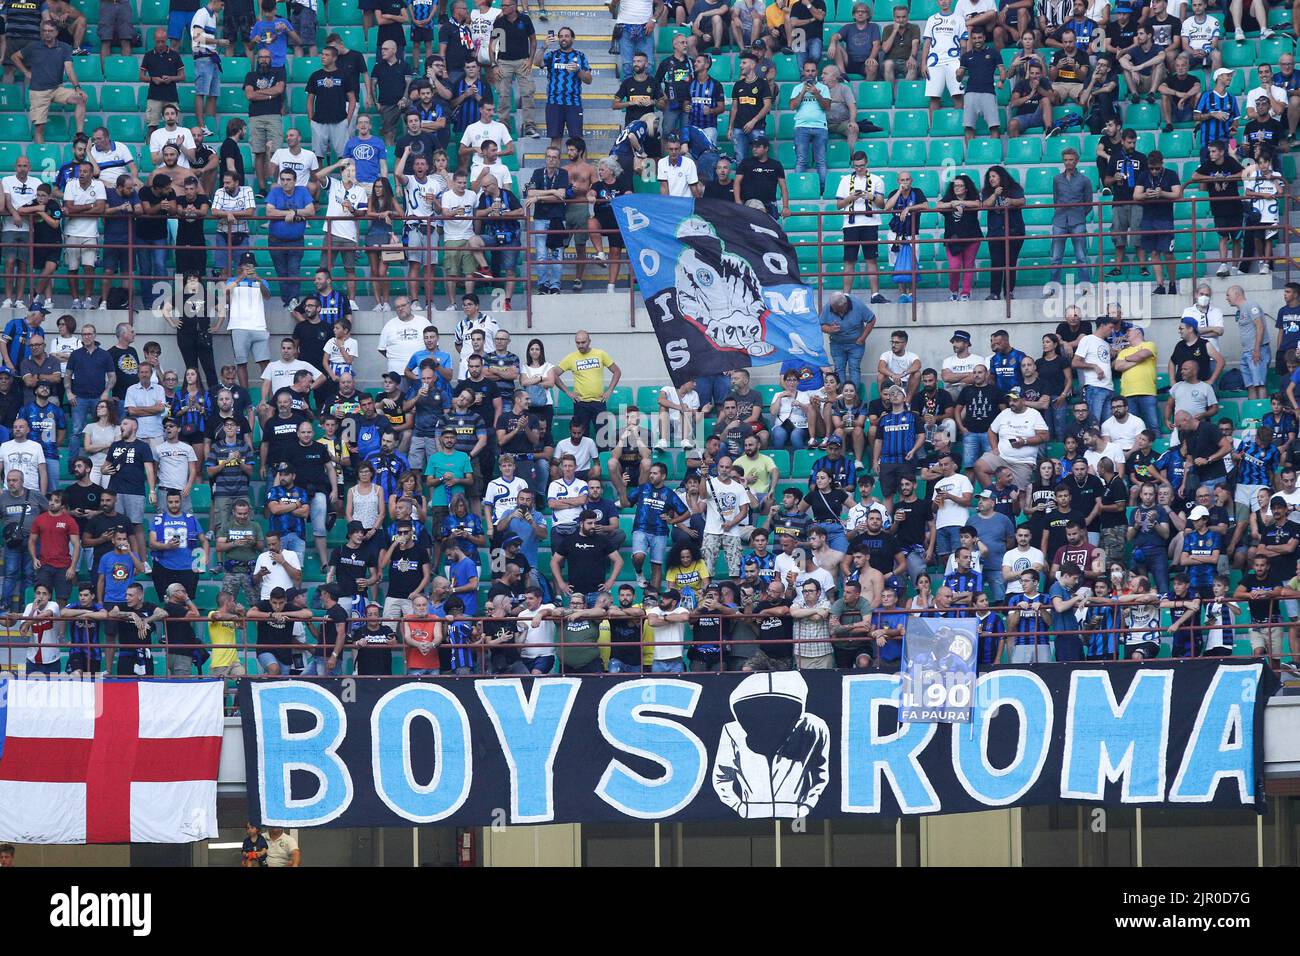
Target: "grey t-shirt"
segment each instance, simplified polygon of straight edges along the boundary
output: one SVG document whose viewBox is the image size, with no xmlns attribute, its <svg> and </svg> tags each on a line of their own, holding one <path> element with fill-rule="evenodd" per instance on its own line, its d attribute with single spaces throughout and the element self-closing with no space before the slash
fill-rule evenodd
<svg viewBox="0 0 1300 956">
<path fill-rule="evenodd" d="M 854 115 L 856 110 L 856 102 L 853 92 L 847 84 L 840 82 L 830 92 L 830 104 L 826 111 L 828 123 L 833 124 L 844 122 Z"/>
<path fill-rule="evenodd" d="M 32 523 L 39 514 L 47 509 L 47 499 L 37 491 L 32 490 L 16 496 L 11 494 L 7 488 L 0 495 L 0 531 L 6 526 L 15 523 L 20 524 L 24 535 L 29 531 Z"/>
<path fill-rule="evenodd" d="M 1193 384 L 1185 382 L 1179 382 L 1170 387 L 1170 394 L 1174 401 L 1174 412 L 1187 411 L 1195 417 L 1204 413 L 1213 405 L 1217 403 L 1217 397 L 1213 389 L 1208 383 L 1200 382 Z"/>
<path fill-rule="evenodd" d="M 53 90 L 62 84 L 64 71 L 64 63 L 70 62 L 72 58 L 71 49 L 67 43 L 57 42 L 51 47 L 47 47 L 43 42 L 39 40 L 30 44 L 21 50 L 22 61 L 31 71 L 30 90 L 35 91 Z"/>
<path fill-rule="evenodd" d="M 1243 355 L 1252 350 L 1257 346 L 1255 323 L 1256 318 L 1265 323 L 1264 327 L 1267 329 L 1267 317 L 1262 307 L 1252 300 L 1247 300 L 1241 304 L 1237 312 L 1236 317 Z M 1268 346 L 1267 331 L 1263 345 Z"/>
<path fill-rule="evenodd" d="M 988 554 L 982 558 L 982 566 L 986 573 L 992 569 L 1000 569 L 1007 549 L 1007 542 L 1014 537 L 1014 525 L 1003 513 L 995 511 L 990 516 L 972 515 L 968 523 L 976 529 L 978 540 L 986 546 Z"/>
</svg>

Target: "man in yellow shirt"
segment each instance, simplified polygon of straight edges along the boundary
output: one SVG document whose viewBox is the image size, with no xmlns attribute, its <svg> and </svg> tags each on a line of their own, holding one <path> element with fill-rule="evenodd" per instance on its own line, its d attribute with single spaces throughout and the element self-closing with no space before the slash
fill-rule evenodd
<svg viewBox="0 0 1300 956">
<path fill-rule="evenodd" d="M 608 353 L 601 349 L 592 348 L 590 333 L 579 329 L 574 338 L 576 350 L 565 356 L 559 363 L 555 384 L 573 400 L 574 410 L 572 424 L 583 426 L 584 434 L 591 436 L 601 450 L 608 450 L 612 445 L 612 436 L 600 435 L 600 422 L 610 396 L 621 378 L 621 370 Z M 565 372 L 572 375 L 572 387 L 566 384 L 563 377 Z M 605 368 L 610 370 L 609 384 L 605 384 Z"/>
<path fill-rule="evenodd" d="M 217 595 L 217 609 L 209 613 L 207 627 L 211 650 L 210 673 L 211 677 L 234 678 L 245 675 L 245 668 L 239 660 L 236 644 L 243 609 L 238 606 L 233 592 L 223 589 Z"/>
<path fill-rule="evenodd" d="M 1155 343 L 1145 340 L 1142 328 L 1134 323 L 1127 332 L 1127 346 L 1119 351 L 1113 366 L 1115 372 L 1120 374 L 1120 391 L 1132 410 L 1157 437 L 1161 434 L 1161 421 L 1156 397 L 1157 351 Z"/>
</svg>

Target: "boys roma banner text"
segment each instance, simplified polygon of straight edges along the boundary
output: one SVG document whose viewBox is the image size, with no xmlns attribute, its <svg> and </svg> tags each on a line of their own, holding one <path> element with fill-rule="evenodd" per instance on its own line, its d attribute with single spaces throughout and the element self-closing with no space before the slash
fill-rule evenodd
<svg viewBox="0 0 1300 956">
<path fill-rule="evenodd" d="M 1063 802 L 1144 806 L 1197 806 L 1263 810 L 1262 709 L 1276 679 L 1260 662 L 1193 660 L 1132 665 L 1068 664 L 996 669 L 978 677 L 969 723 L 898 723 L 899 676 L 821 671 L 663 677 L 638 676 L 391 680 L 243 681 L 240 688 L 251 820 L 274 826 L 375 826 L 722 820 L 924 814 Z"/>
<path fill-rule="evenodd" d="M 796 253 L 780 226 L 763 211 L 724 201 L 632 194 L 615 199 L 612 205 L 671 378 L 676 385 L 697 377 L 793 359 L 820 366 L 827 365 L 814 294 L 800 279 Z"/>
</svg>

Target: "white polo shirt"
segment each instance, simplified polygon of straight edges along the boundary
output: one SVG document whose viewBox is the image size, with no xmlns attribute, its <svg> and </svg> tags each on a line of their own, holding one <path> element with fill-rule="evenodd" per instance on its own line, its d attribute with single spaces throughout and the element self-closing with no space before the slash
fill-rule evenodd
<svg viewBox="0 0 1300 956">
<path fill-rule="evenodd" d="M 670 158 L 666 156 L 658 160 L 657 171 L 657 177 L 659 181 L 668 183 L 668 195 L 674 197 L 689 198 L 693 196 L 690 187 L 698 183 L 698 175 L 695 161 L 688 156 L 682 155 L 677 164 L 673 164 Z"/>
</svg>

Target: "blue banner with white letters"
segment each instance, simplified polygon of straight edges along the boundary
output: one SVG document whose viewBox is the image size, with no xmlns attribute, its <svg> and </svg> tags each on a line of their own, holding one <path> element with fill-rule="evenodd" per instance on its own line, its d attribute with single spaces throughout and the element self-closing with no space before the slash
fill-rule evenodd
<svg viewBox="0 0 1300 956">
<path fill-rule="evenodd" d="M 792 360 L 826 366 L 815 294 L 800 278 L 796 253 L 780 226 L 764 211 L 728 202 L 629 193 L 611 203 L 673 384 L 742 368 Z"/>
<path fill-rule="evenodd" d="M 1191 660 L 1125 664 L 1051 664 L 991 669 L 975 681 L 969 724 L 899 723 L 899 675 L 819 671 L 713 675 L 424 679 L 243 680 L 240 689 L 251 820 L 274 826 L 392 826 L 435 823 L 457 825 L 808 818 L 947 813 L 1049 803 L 1263 809 L 1263 707 L 1277 680 L 1260 662 Z"/>
</svg>

